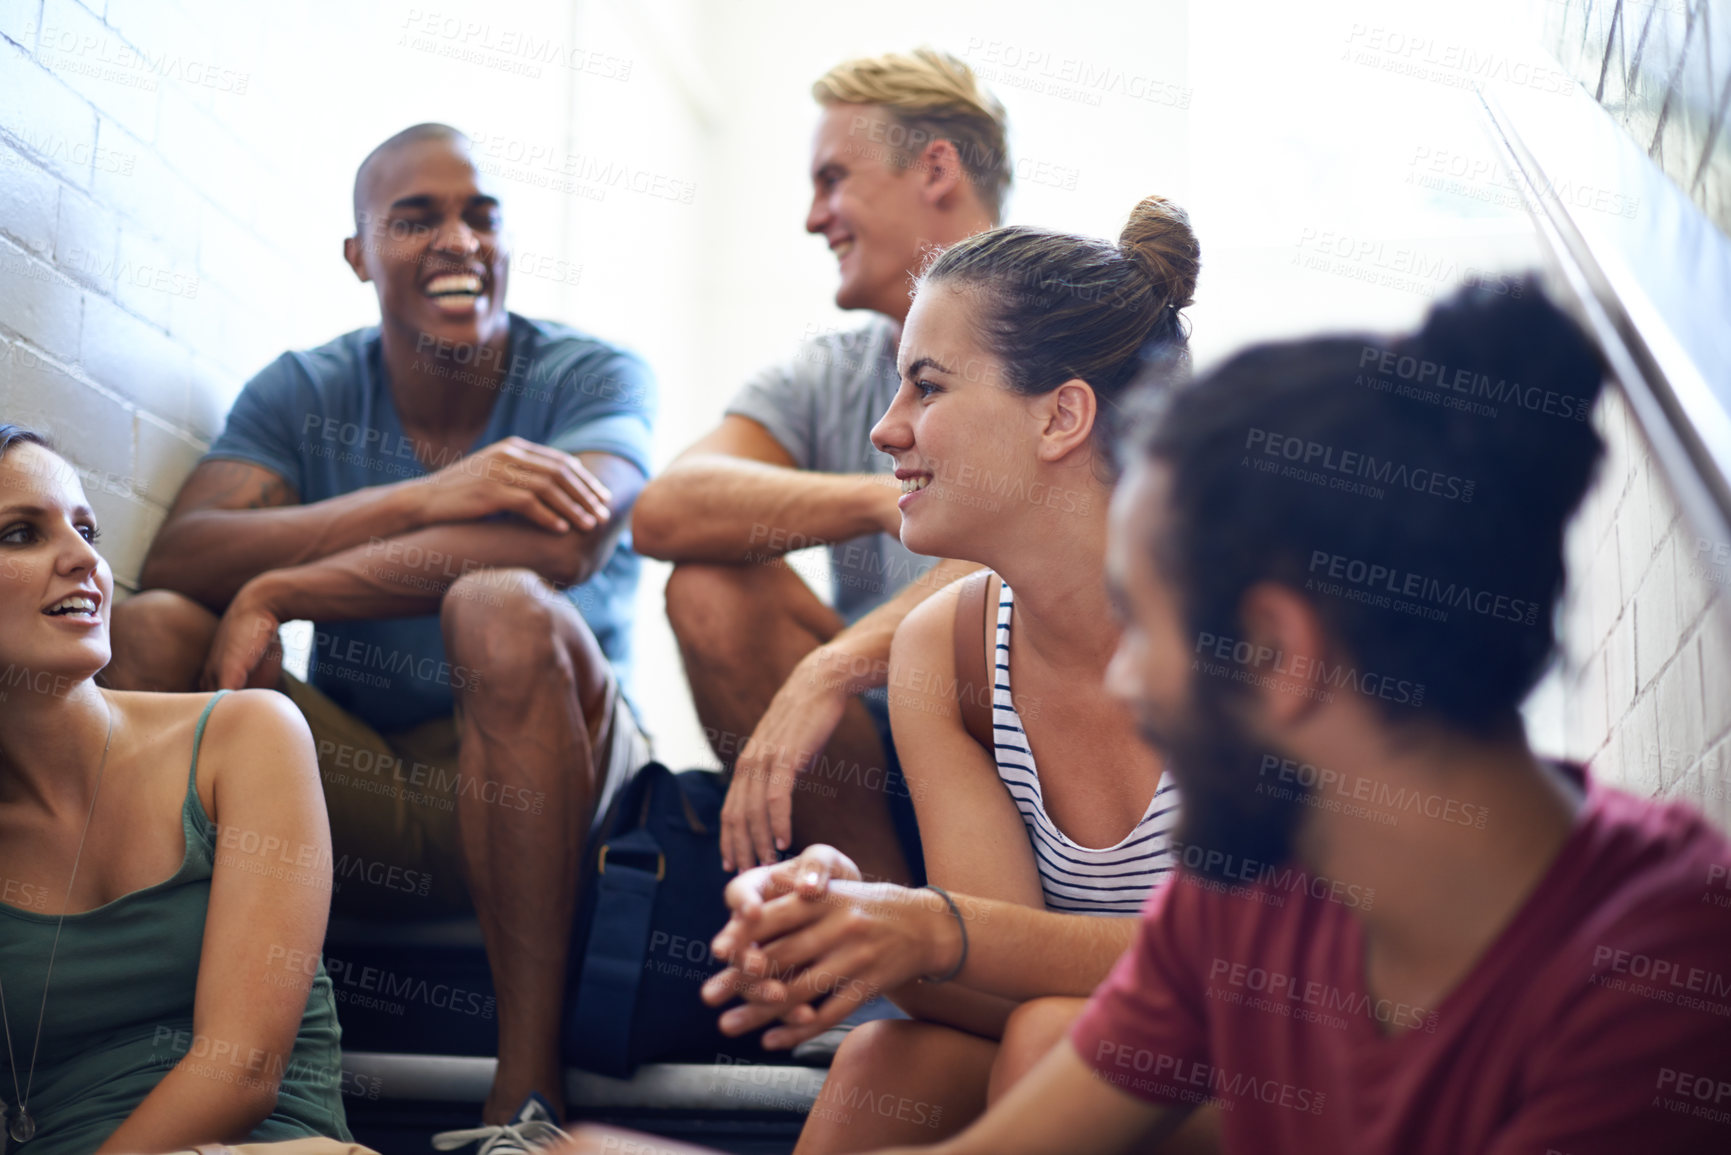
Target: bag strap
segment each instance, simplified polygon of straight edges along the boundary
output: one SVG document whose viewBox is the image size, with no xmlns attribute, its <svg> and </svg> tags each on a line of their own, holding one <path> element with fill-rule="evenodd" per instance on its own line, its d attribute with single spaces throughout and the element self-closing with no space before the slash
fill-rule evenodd
<svg viewBox="0 0 1731 1155">
<path fill-rule="evenodd" d="M 570 1017 L 576 1029 L 566 1033 L 572 1040 L 570 1060 L 588 1070 L 621 1078 L 629 1077 L 634 1066 L 631 1060 L 632 1022 L 649 952 L 655 902 L 659 886 L 667 871 L 664 851 L 647 824 L 649 802 L 661 781 L 642 781 L 643 807 L 635 827 L 619 831 L 600 842 L 594 877 L 594 911 Z M 670 770 L 652 762 L 638 771 L 639 776 L 666 777 L 674 790 L 679 788 Z"/>
<path fill-rule="evenodd" d="M 994 681 L 988 674 L 985 653 L 988 612 L 987 594 L 992 574 L 991 570 L 978 570 L 960 579 L 953 631 L 958 702 L 964 727 L 972 738 L 990 755 L 995 756 L 992 704 Z"/>
</svg>

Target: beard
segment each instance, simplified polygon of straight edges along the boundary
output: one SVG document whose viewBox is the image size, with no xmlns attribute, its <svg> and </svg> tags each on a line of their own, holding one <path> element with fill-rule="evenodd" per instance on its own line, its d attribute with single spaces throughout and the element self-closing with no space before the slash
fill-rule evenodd
<svg viewBox="0 0 1731 1155">
<path fill-rule="evenodd" d="M 1263 787 L 1268 747 L 1247 739 L 1248 729 L 1235 708 L 1239 699 L 1215 678 L 1193 672 L 1181 720 L 1160 726 L 1145 713 L 1138 723 L 1144 739 L 1164 754 L 1166 768 L 1180 790 L 1179 819 L 1172 836 L 1174 852 L 1184 870 L 1203 878 L 1237 885 L 1256 881 L 1264 871 L 1281 866 L 1294 856 L 1298 831 L 1306 809 L 1309 789 L 1295 785 L 1271 791 Z"/>
</svg>

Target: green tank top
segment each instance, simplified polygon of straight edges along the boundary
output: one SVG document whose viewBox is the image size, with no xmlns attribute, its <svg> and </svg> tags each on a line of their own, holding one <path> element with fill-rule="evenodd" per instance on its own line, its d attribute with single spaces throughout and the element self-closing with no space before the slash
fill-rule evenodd
<svg viewBox="0 0 1731 1155">
<path fill-rule="evenodd" d="M 7 1148 L 25 1155 L 87 1155 L 103 1142 L 189 1050 L 216 1082 L 238 1082 L 246 1069 L 193 1035 L 193 1007 L 213 870 L 216 831 L 195 790 L 197 757 L 208 716 L 225 691 L 214 695 L 199 719 L 182 818 L 185 850 L 181 866 L 168 880 L 64 919 L 28 1105 L 37 1123 L 36 1138 Z M 280 1087 L 275 1111 L 248 1136 L 255 1142 L 320 1135 L 349 1140 L 341 1097 L 340 1034 L 331 985 L 321 961 Z M 25 1088 L 48 958 L 59 916 L 0 904 L 0 972 L 20 1088 Z M 14 1100 L 11 1070 L 0 1076 L 0 1099 Z"/>
</svg>

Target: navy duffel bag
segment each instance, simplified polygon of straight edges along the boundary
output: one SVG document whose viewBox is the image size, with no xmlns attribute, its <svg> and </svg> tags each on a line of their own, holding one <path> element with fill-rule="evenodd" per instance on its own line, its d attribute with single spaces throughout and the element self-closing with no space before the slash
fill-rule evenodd
<svg viewBox="0 0 1731 1155">
<path fill-rule="evenodd" d="M 723 892 L 731 876 L 722 867 L 719 845 L 720 816 L 728 782 L 721 773 L 704 770 L 674 772 L 652 760 L 618 794 L 588 853 L 573 946 L 572 986 L 567 993 L 563 1036 L 568 1063 L 601 1074 L 626 1078 L 642 1062 L 714 1062 L 723 1057 L 764 1058 L 759 1030 L 738 1038 L 725 1037 L 717 1026 L 719 1011 L 704 1004 L 698 995 L 704 982 L 726 965 L 712 954 L 709 944 L 729 918 Z"/>
</svg>

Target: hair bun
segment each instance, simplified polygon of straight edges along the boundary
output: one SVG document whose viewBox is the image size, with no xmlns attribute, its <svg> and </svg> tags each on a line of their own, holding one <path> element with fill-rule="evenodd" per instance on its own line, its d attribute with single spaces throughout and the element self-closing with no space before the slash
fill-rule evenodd
<svg viewBox="0 0 1731 1155">
<path fill-rule="evenodd" d="M 1162 197 L 1151 196 L 1142 200 L 1132 211 L 1118 241 L 1120 250 L 1144 269 L 1156 287 L 1162 306 L 1177 310 L 1192 305 L 1200 263 L 1200 248 L 1186 212 L 1176 204 Z"/>
<path fill-rule="evenodd" d="M 1547 298 L 1535 276 L 1501 277 L 1465 288 L 1431 308 L 1420 331 L 1399 344 L 1453 394 L 1469 398 L 1472 403 L 1449 409 L 1444 435 L 1449 448 L 1484 474 L 1498 476 L 1528 504 L 1550 506 L 1545 515 L 1574 508 L 1587 487 L 1602 444 L 1588 418 L 1607 373 L 1598 351 L 1578 325 Z"/>
</svg>

